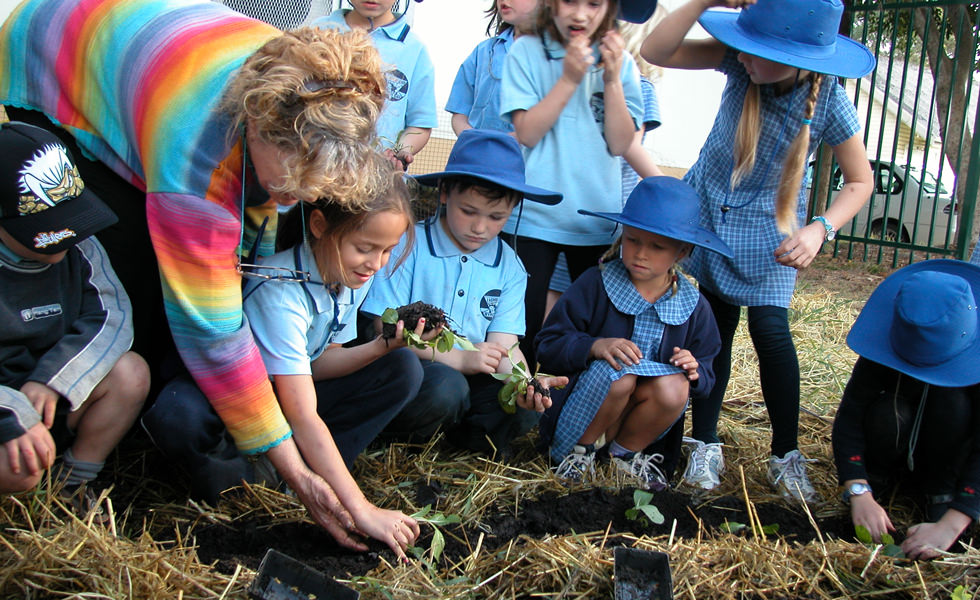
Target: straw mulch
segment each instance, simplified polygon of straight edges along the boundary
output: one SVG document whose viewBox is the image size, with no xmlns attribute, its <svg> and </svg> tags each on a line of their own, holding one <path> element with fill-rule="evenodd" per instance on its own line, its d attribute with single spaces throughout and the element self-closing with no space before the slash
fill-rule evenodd
<svg viewBox="0 0 980 600">
<path fill-rule="evenodd" d="M 675 598 L 967 598 L 978 591 L 980 551 L 970 545 L 936 561 L 912 563 L 885 556 L 880 548 L 828 538 L 819 531 L 814 541 L 803 544 L 766 534 L 734 535 L 702 527 L 696 537 L 611 535 L 608 530 L 533 538 L 524 534 L 501 545 L 490 544 L 480 527 L 489 513 L 520 512 L 522 504 L 545 493 L 565 490 L 549 473 L 546 461 L 533 450 L 533 434 L 518 442 L 516 458 L 506 463 L 452 450 L 439 442 L 420 447 L 397 445 L 372 449 L 359 458 L 355 474 L 367 497 L 380 504 L 412 513 L 418 510 L 415 485 L 425 481 L 440 489 L 439 511 L 459 516 L 471 535 L 449 541 L 464 550 L 435 560 L 428 546 L 409 564 L 397 564 L 383 551 L 376 569 L 344 580 L 365 598 L 611 598 L 613 594 L 613 545 L 626 545 L 669 553 Z M 222 573 L 198 559 L 196 536 L 209 524 L 233 527 L 243 519 L 261 517 L 269 522 L 305 520 L 305 512 L 294 498 L 257 486 L 229 496 L 214 508 L 189 502 L 167 482 L 152 481 L 144 460 L 116 458 L 113 498 L 130 492 L 128 506 L 115 508 L 113 523 L 105 527 L 73 516 L 42 487 L 38 492 L 0 499 L 0 596 L 33 598 L 245 598 L 255 571 L 240 565 Z M 830 453 L 830 431 L 835 408 L 854 359 L 843 340 L 861 304 L 804 282 L 792 303 L 791 322 L 800 355 L 802 379 L 801 450 L 816 462 L 810 465 L 811 479 L 826 502 L 814 507 L 813 518 L 842 511 Z M 757 366 L 744 325 L 737 335 L 733 377 L 719 428 L 725 446 L 726 474 L 719 494 L 746 498 L 749 505 L 777 500 L 764 478 L 770 433 L 758 386 Z M 910 507 L 893 507 L 893 521 L 902 532 L 916 521 Z M 608 473 L 600 485 L 626 485 Z"/>
</svg>

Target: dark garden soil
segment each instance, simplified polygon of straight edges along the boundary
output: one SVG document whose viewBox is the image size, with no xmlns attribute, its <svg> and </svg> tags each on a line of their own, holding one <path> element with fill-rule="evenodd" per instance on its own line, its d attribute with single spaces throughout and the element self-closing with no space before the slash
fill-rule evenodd
<svg viewBox="0 0 980 600">
<path fill-rule="evenodd" d="M 535 500 L 522 502 L 516 518 L 512 513 L 491 515 L 478 524 L 447 525 L 441 528 L 446 540 L 443 562 L 450 564 L 471 553 L 481 532 L 484 533 L 483 548 L 497 548 L 522 535 L 537 539 L 545 536 L 610 531 L 608 546 L 617 545 L 618 534 L 628 534 L 656 536 L 670 533 L 676 518 L 675 537 L 695 538 L 699 530 L 698 520 L 707 531 L 723 532 L 724 523 L 747 524 L 749 520 L 743 500 L 731 496 L 717 497 L 700 505 L 687 494 L 671 491 L 656 493 L 652 501 L 666 518 L 662 525 L 644 524 L 626 518 L 626 511 L 633 506 L 633 489 L 612 491 L 598 488 L 561 495 L 549 495 Z M 309 523 L 271 523 L 266 520 L 239 521 L 234 526 L 214 525 L 197 532 L 199 558 L 205 563 L 216 561 L 218 571 L 233 573 L 237 562 L 256 570 L 268 547 L 273 548 L 335 578 L 345 578 L 365 574 L 377 565 L 382 554 L 390 563 L 395 560 L 393 553 L 380 543 L 371 541 L 368 553 L 351 553 L 339 547 L 325 531 Z M 754 504 L 762 526 L 778 525 L 778 536 L 787 541 L 805 543 L 815 538 L 816 533 L 805 512 L 783 503 Z M 824 538 L 853 539 L 853 528 L 847 515 L 816 520 Z M 423 524 L 418 546 L 427 549 L 433 533 L 432 527 Z M 753 535 L 745 529 L 732 535 Z"/>
</svg>

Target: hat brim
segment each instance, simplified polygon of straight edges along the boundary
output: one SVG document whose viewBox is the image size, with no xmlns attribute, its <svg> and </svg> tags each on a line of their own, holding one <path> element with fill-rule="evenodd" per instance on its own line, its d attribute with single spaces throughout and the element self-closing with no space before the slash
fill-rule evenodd
<svg viewBox="0 0 980 600">
<path fill-rule="evenodd" d="M 710 10 L 703 13 L 699 19 L 701 26 L 716 39 L 726 45 L 742 52 L 805 70 L 848 78 L 860 78 L 874 70 L 876 60 L 870 50 L 862 44 L 846 36 L 838 34 L 834 53 L 824 57 L 807 56 L 793 51 L 793 46 L 777 38 L 765 40 L 744 30 L 737 22 L 739 12 L 723 10 Z"/>
<path fill-rule="evenodd" d="M 917 365 L 910 363 L 897 354 L 892 346 L 889 335 L 894 319 L 894 305 L 901 285 L 913 274 L 926 270 L 943 272 L 961 277 L 970 284 L 975 299 L 980 299 L 980 267 L 963 261 L 946 259 L 934 259 L 912 264 L 897 271 L 883 281 L 872 293 L 847 336 L 846 343 L 858 355 L 930 384 L 945 387 L 963 387 L 980 383 L 980 334 L 971 346 L 952 358 L 937 365 Z"/>
<path fill-rule="evenodd" d="M 48 209 L 31 215 L 10 217 L 0 220 L 0 225 L 17 241 L 29 250 L 42 254 L 54 254 L 64 251 L 100 231 L 116 223 L 118 219 L 114 212 L 92 192 L 85 188 L 78 197 L 63 201 Z M 56 234 L 69 229 L 74 234 L 62 238 L 56 242 L 38 246 L 37 239 L 41 234 Z"/>
<path fill-rule="evenodd" d="M 687 230 L 679 228 L 675 224 L 653 225 L 624 217 L 621 213 L 595 212 L 582 209 L 578 209 L 577 213 L 601 218 L 684 242 L 692 244 L 720 254 L 728 258 L 733 258 L 734 254 L 728 245 L 714 233 L 700 227 Z"/>
<path fill-rule="evenodd" d="M 658 4 L 657 0 L 620 0 L 619 18 L 625 21 L 637 24 L 642 24 L 649 20 L 655 11 Z"/>
<path fill-rule="evenodd" d="M 516 184 L 512 181 L 506 181 L 500 178 L 488 177 L 483 174 L 464 171 L 450 171 L 439 172 L 413 176 L 414 180 L 423 185 L 436 187 L 440 179 L 451 177 L 469 177 L 486 181 L 495 185 L 521 193 L 527 199 L 547 205 L 555 205 L 562 201 L 563 194 L 525 184 Z"/>
</svg>

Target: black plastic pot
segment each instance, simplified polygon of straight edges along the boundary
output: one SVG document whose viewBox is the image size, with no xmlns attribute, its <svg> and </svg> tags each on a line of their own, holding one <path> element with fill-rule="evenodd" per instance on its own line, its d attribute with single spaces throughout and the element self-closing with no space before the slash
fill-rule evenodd
<svg viewBox="0 0 980 600">
<path fill-rule="evenodd" d="M 623 547 L 614 548 L 615 600 L 673 600 L 672 579 L 667 553 Z"/>
<path fill-rule="evenodd" d="M 248 590 L 249 596 L 256 600 L 358 600 L 360 593 L 337 582 L 318 571 L 288 556 L 270 548 L 266 553 L 262 561 L 257 575 Z"/>
</svg>

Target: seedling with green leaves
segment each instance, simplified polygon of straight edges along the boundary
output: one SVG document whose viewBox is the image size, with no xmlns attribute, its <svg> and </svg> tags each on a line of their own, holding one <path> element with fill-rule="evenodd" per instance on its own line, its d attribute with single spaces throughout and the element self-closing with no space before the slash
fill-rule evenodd
<svg viewBox="0 0 980 600">
<path fill-rule="evenodd" d="M 512 366 L 511 374 L 503 373 L 493 373 L 492 377 L 505 382 L 498 394 L 498 400 L 505 413 L 512 414 L 516 412 L 517 399 L 525 395 L 529 386 L 533 387 L 535 391 L 546 397 L 550 397 L 550 389 L 545 387 L 539 382 L 538 377 L 550 377 L 550 375 L 540 374 L 532 375 L 523 361 L 514 360 L 513 350 L 519 345 L 515 343 L 512 347 L 507 350 L 507 354 Z"/>
<path fill-rule="evenodd" d="M 394 338 L 397 323 L 400 319 L 404 323 L 403 336 L 408 346 L 421 349 L 432 348 L 434 352 L 448 352 L 456 345 L 465 350 L 476 350 L 475 346 L 464 337 L 452 330 L 449 326 L 448 319 L 444 311 L 438 307 L 420 301 L 397 308 L 388 308 L 381 314 L 382 328 L 382 336 L 385 340 Z M 430 340 L 425 340 L 414 331 L 420 318 L 425 318 L 423 335 L 441 326 L 440 333 Z"/>
<path fill-rule="evenodd" d="M 905 555 L 900 546 L 896 545 L 891 534 L 884 532 L 881 536 L 881 553 L 887 556 L 898 558 L 905 558 Z M 855 535 L 860 542 L 868 546 L 876 546 L 868 529 L 862 525 L 855 525 Z"/>
<path fill-rule="evenodd" d="M 644 527 L 649 526 L 651 522 L 655 524 L 663 524 L 665 520 L 663 515 L 656 506 L 651 503 L 654 494 L 644 490 L 638 489 L 634 491 L 633 497 L 634 505 L 625 511 L 626 517 L 631 520 L 640 522 Z"/>
<path fill-rule="evenodd" d="M 725 532 L 734 534 L 742 532 L 748 527 L 746 524 L 733 521 L 726 521 L 720 527 L 720 529 Z M 764 534 L 769 535 L 777 533 L 779 529 L 779 523 L 773 523 L 765 526 L 761 526 L 761 533 Z"/>
<path fill-rule="evenodd" d="M 435 565 L 439 560 L 445 547 L 445 539 L 439 527 L 451 524 L 460 523 L 462 519 L 457 515 L 446 515 L 440 512 L 432 512 L 432 506 L 428 505 L 410 516 L 420 523 L 427 523 L 433 527 L 433 536 L 430 545 L 428 558 L 430 565 Z M 417 547 L 411 547 L 410 550 L 416 558 L 424 559 L 425 549 Z"/>
</svg>

